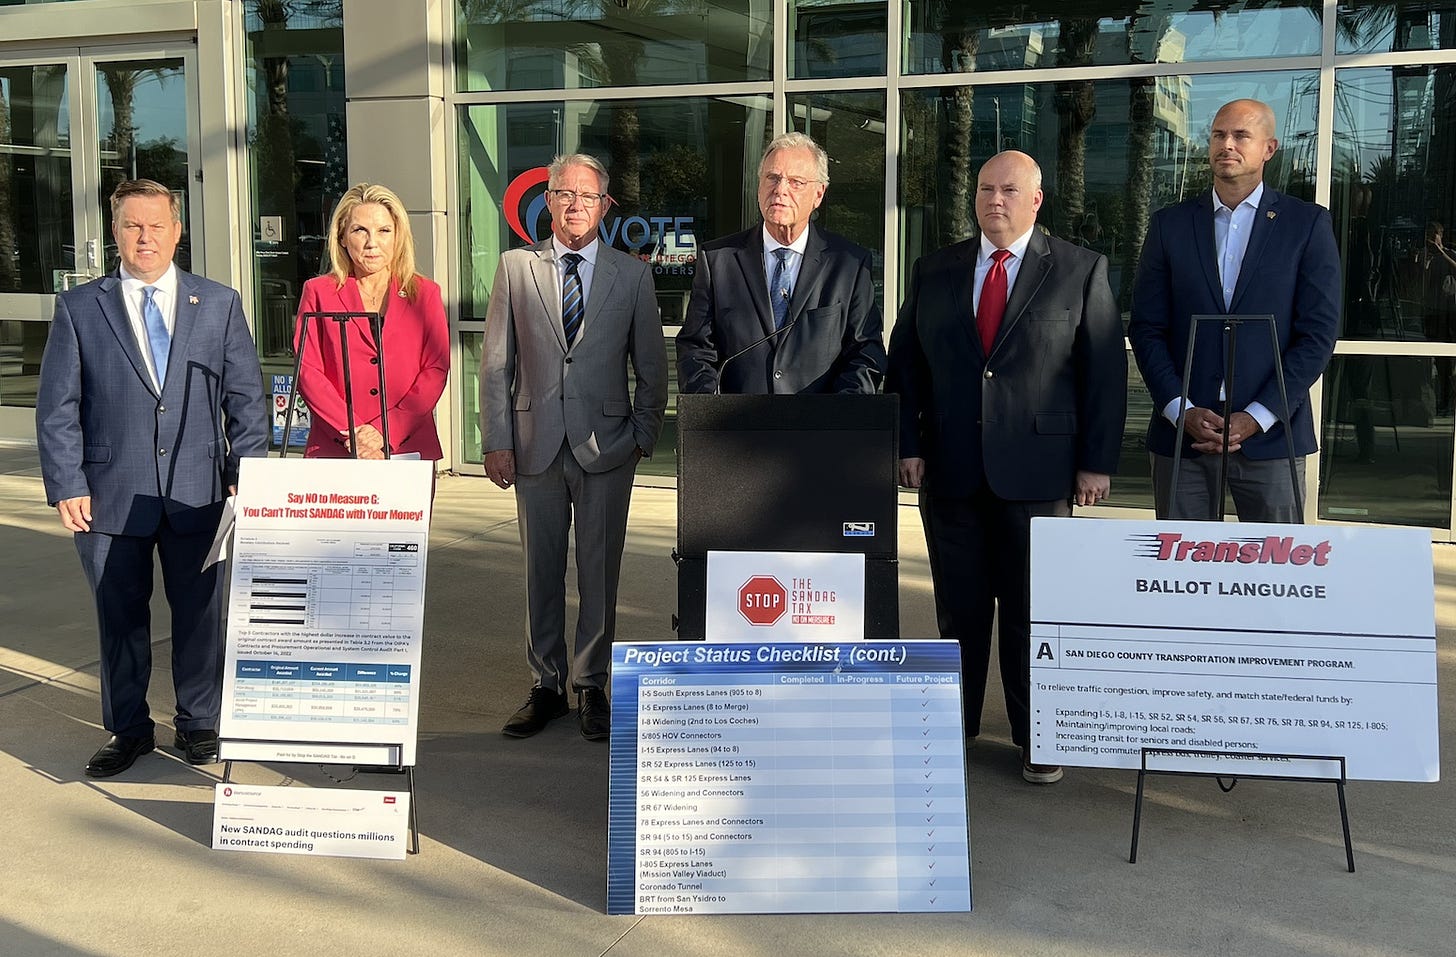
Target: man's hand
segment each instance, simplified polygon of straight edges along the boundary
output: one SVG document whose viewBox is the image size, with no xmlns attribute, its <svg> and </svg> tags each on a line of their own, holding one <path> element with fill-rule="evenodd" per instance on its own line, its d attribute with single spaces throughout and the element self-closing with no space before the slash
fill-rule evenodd
<svg viewBox="0 0 1456 957">
<path fill-rule="evenodd" d="M 1076 472 L 1073 499 L 1073 503 L 1079 506 L 1091 506 L 1107 498 L 1110 492 L 1110 475 L 1080 470 Z"/>
<path fill-rule="evenodd" d="M 63 526 L 68 530 L 74 532 L 89 532 L 91 518 L 91 496 L 82 496 L 57 502 L 56 507 Z"/>
<path fill-rule="evenodd" d="M 910 488 L 919 488 L 923 483 L 925 468 L 925 461 L 922 457 L 900 458 L 899 465 L 899 480 L 901 485 Z"/>
<path fill-rule="evenodd" d="M 1185 430 L 1195 437 L 1193 449 L 1203 454 L 1220 454 L 1223 450 L 1225 427 L 1222 418 L 1208 410 L 1190 410 L 1189 417 L 1195 411 L 1206 413 L 1205 425 L 1210 419 L 1216 424 L 1210 433 L 1206 430 L 1196 433 L 1185 426 Z M 1239 451 L 1243 441 L 1259 433 L 1262 429 L 1254 418 L 1245 411 L 1231 413 L 1226 429 L 1228 434 L 1228 449 L 1231 453 Z"/>
<path fill-rule="evenodd" d="M 367 424 L 357 426 L 352 446 L 358 448 L 356 454 L 359 459 L 383 460 L 384 456 L 383 449 L 383 436 L 374 426 Z M 343 438 L 346 448 L 352 445 L 348 433 L 344 431 Z"/>
<path fill-rule="evenodd" d="M 1201 446 L 1213 442 L 1222 443 L 1223 418 L 1211 410 L 1199 407 L 1189 407 L 1184 415 L 1183 424 L 1184 432 L 1194 441 L 1194 448 L 1205 451 Z"/>
<path fill-rule="evenodd" d="M 516 481 L 514 454 L 513 450 L 505 449 L 486 452 L 484 458 L 484 463 L 487 476 L 500 488 L 507 489 Z"/>
</svg>

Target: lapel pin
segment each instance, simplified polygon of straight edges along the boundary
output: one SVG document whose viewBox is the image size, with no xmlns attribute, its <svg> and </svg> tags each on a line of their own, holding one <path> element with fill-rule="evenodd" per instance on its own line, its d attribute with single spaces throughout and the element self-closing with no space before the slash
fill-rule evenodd
<svg viewBox="0 0 1456 957">
<path fill-rule="evenodd" d="M 1271 210 L 1266 212 L 1266 217 L 1271 221 L 1275 219 L 1278 214 L 1274 211 Z"/>
<path fill-rule="evenodd" d="M 194 295 L 195 296 L 189 296 L 189 303 L 193 305 L 197 305 L 200 301 L 198 297 Z"/>
</svg>

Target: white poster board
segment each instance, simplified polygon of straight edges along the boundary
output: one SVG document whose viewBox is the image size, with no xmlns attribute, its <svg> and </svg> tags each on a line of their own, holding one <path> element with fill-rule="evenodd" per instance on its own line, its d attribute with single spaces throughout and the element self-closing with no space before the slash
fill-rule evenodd
<svg viewBox="0 0 1456 957">
<path fill-rule="evenodd" d="M 220 729 L 223 759 L 393 764 L 415 764 L 425 583 L 433 463 L 418 460 L 274 459 L 243 459 L 236 512 Z"/>
<path fill-rule="evenodd" d="M 865 635 L 865 556 L 861 553 L 708 551 L 706 570 L 705 632 L 706 641 L 829 641 L 862 640 Z"/>
<path fill-rule="evenodd" d="M 250 785 L 221 783 L 215 784 L 213 849 L 269 853 L 403 860 L 406 854 L 410 796 L 408 792 Z"/>
<path fill-rule="evenodd" d="M 1137 769 L 1143 747 L 1265 754 L 1344 756 L 1350 779 L 1436 782 L 1439 776 L 1433 576 L 1429 536 L 1422 530 L 1191 522 L 1142 522 L 1037 518 L 1032 523 L 1031 685 L 1033 758 L 1037 763 Z M 1214 772 L 1309 776 L 1311 763 L 1229 758 L 1194 760 L 1162 756 L 1148 765 Z"/>
</svg>

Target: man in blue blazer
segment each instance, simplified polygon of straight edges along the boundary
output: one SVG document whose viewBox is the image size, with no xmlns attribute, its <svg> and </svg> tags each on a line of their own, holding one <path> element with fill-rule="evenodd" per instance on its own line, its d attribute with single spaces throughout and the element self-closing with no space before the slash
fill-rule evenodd
<svg viewBox="0 0 1456 957">
<path fill-rule="evenodd" d="M 828 156 L 808 135 L 792 131 L 770 142 L 760 162 L 758 196 L 763 223 L 704 245 L 698 254 L 691 296 L 677 341 L 679 393 L 768 394 L 829 393 L 876 393 L 884 373 L 883 317 L 875 297 L 869 252 L 810 223 L 810 216 L 822 201 L 828 182 Z"/>
<path fill-rule="evenodd" d="M 1208 193 L 1157 212 L 1151 220 L 1135 282 L 1129 339 L 1155 407 L 1146 436 L 1153 467 L 1156 511 L 1159 518 L 1205 519 L 1223 510 L 1217 499 L 1222 444 L 1226 433 L 1230 450 L 1228 484 L 1241 521 L 1301 522 L 1287 461 L 1287 436 L 1292 436 L 1299 482 L 1303 485 L 1304 457 L 1316 449 L 1308 391 L 1326 368 L 1334 347 L 1339 317 L 1340 268 L 1330 215 L 1325 208 L 1285 195 L 1263 185 L 1263 168 L 1278 147 L 1273 110 L 1261 102 L 1244 99 L 1225 104 L 1214 118 L 1209 146 L 1214 188 Z M 1280 352 L 1275 356 L 1265 324 L 1241 327 L 1236 338 L 1232 386 L 1226 382 L 1227 358 L 1221 323 L 1202 323 L 1197 332 L 1184 426 L 1184 454 L 1177 491 L 1171 489 L 1172 460 L 1192 315 L 1273 315 Z M 1283 408 L 1274 362 L 1282 362 L 1290 409 Z M 1227 396 L 1231 412 L 1226 423 L 1220 411 Z"/>
<path fill-rule="evenodd" d="M 216 762 L 221 688 L 221 579 L 218 565 L 201 568 L 220 518 L 224 496 L 235 490 L 240 456 L 262 456 L 267 451 L 267 416 L 256 349 L 235 290 L 179 270 L 171 262 L 181 234 L 180 201 L 165 185 L 137 179 L 120 184 L 111 197 L 113 232 L 122 259 L 118 272 L 59 295 L 42 363 L 37 406 L 37 439 L 46 494 L 74 539 L 97 607 L 101 652 L 101 692 L 104 727 L 113 735 L 85 766 L 88 777 L 119 774 L 154 747 L 154 725 L 146 700 L 152 662 L 149 606 L 153 583 L 153 556 L 158 554 L 172 617 L 172 668 L 176 700 L 175 745 L 193 765 Z"/>
</svg>

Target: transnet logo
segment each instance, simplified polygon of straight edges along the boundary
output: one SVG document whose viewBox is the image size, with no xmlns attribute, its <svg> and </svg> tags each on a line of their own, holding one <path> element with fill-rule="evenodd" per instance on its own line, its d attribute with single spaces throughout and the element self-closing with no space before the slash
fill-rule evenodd
<svg viewBox="0 0 1456 957">
<path fill-rule="evenodd" d="M 1249 564 L 1308 565 L 1324 566 L 1329 563 L 1332 547 L 1328 539 L 1317 544 L 1296 543 L 1294 536 L 1274 536 L 1231 538 L 1223 540 L 1191 540 L 1176 532 L 1161 532 L 1153 534 L 1132 536 L 1130 540 L 1138 544 L 1138 556 L 1161 561 L 1215 562 Z"/>
</svg>

